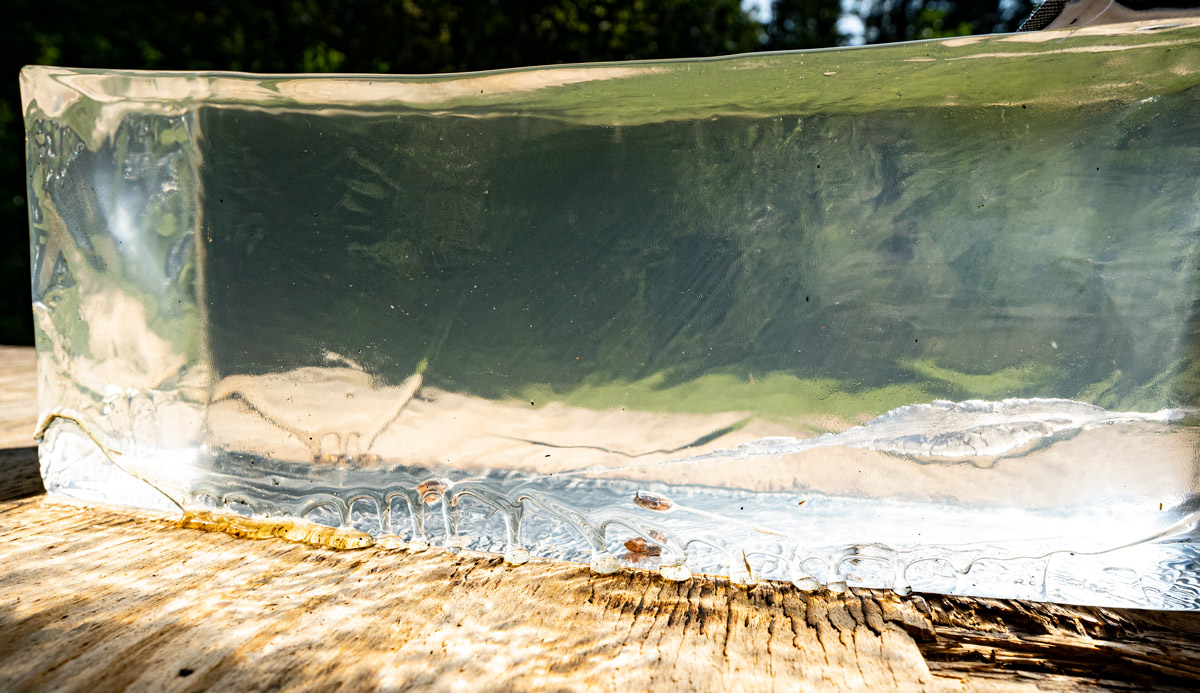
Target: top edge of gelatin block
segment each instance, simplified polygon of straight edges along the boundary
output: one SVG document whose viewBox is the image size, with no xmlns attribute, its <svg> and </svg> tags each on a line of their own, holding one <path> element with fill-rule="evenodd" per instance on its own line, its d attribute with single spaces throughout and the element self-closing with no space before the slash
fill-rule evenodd
<svg viewBox="0 0 1200 693">
<path fill-rule="evenodd" d="M 530 115 L 590 124 L 609 125 L 743 115 L 753 117 L 858 112 L 926 107 L 1050 106 L 1068 107 L 1105 101 L 1128 102 L 1189 89 L 1200 84 L 1200 16 L 1162 21 L 1143 21 L 1075 29 L 962 37 L 871 46 L 747 54 L 708 58 L 557 65 L 464 73 L 419 75 L 316 74 L 259 74 L 224 72 L 162 72 L 30 66 L 21 71 L 24 113 L 33 106 L 54 119 L 82 99 L 105 105 L 177 112 L 195 106 L 253 107 L 286 110 L 340 109 L 355 113 L 406 112 L 475 117 Z"/>
</svg>

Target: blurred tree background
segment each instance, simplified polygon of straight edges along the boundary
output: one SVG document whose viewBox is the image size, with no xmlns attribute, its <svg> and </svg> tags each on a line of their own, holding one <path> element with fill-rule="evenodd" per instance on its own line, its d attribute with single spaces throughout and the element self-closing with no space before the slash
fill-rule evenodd
<svg viewBox="0 0 1200 693">
<path fill-rule="evenodd" d="M 767 18 L 739 0 L 267 0 L 258 3 L 221 0 L 148 0 L 136 3 L 97 3 L 80 0 L 14 0 L 7 5 L 6 21 L 0 28 L 0 53 L 7 78 L 0 99 L 0 344 L 32 344 L 23 124 L 16 74 L 24 64 L 40 64 L 95 68 L 300 72 L 429 73 L 492 69 L 555 63 L 712 56 L 756 51 L 802 49 L 1013 31 L 1031 11 L 1033 0 L 774 0 Z"/>
</svg>

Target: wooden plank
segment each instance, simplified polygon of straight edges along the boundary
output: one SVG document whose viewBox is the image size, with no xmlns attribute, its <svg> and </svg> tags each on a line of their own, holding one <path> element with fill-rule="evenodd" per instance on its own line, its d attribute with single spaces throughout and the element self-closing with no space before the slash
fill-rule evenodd
<svg viewBox="0 0 1200 693">
<path fill-rule="evenodd" d="M 170 520 L 117 508 L 78 505 L 41 496 L 0 505 L 0 688 L 211 689 L 323 688 L 341 684 L 360 689 L 485 687 L 523 689 L 591 688 L 608 690 L 769 689 L 808 685 L 828 689 L 903 688 L 946 689 L 1186 686 L 1200 675 L 1200 618 L 1190 615 L 939 597 L 902 598 L 886 591 L 854 590 L 847 594 L 808 593 L 770 582 L 746 590 L 709 577 L 671 584 L 644 572 L 597 576 L 579 566 L 543 561 L 508 568 L 496 557 L 429 552 L 410 554 L 372 549 L 342 552 L 273 540 L 250 542 L 222 534 L 180 529 Z"/>
<path fill-rule="evenodd" d="M 27 447 L 34 445 L 33 436 L 37 421 L 37 386 L 35 357 L 33 348 L 0 346 L 0 448 Z"/>
<path fill-rule="evenodd" d="M 58 689 L 197 690 L 353 687 L 368 690 L 415 689 L 792 690 L 800 688 L 965 690 L 1190 689 L 1200 678 L 1200 615 L 929 596 L 901 597 L 887 591 L 802 592 L 788 585 L 767 582 L 746 590 L 707 576 L 672 584 L 645 572 L 598 576 L 579 566 L 538 560 L 514 569 L 492 556 L 389 552 L 378 548 L 342 552 L 275 540 L 251 541 L 179 527 L 175 520 L 121 508 L 83 505 L 39 495 L 29 481 L 36 462 L 30 447 L 0 454 L 0 497 L 17 498 L 0 503 L 0 690 Z M 32 393 L 31 360 L 26 352 L 22 391 Z M 0 377 L 15 362 L 0 360 Z"/>
</svg>

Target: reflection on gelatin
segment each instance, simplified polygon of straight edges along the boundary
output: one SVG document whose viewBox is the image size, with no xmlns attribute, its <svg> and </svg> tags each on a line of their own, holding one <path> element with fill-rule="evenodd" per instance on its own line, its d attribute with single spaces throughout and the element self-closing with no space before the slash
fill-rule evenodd
<svg viewBox="0 0 1200 693">
<path fill-rule="evenodd" d="M 743 585 L 766 579 L 841 592 L 853 586 L 1171 609 L 1200 610 L 1194 542 L 1197 518 L 1197 179 L 1197 21 L 1151 33 L 1112 29 L 1041 35 L 1055 45 L 1002 36 L 846 50 L 617 66 L 579 66 L 423 79 L 119 73 L 29 67 L 24 73 L 44 478 L 52 493 L 182 511 L 184 526 L 347 549 L 487 551 L 516 566 L 536 557 L 586 562 L 598 573 L 649 569 L 672 581 L 715 572 Z"/>
</svg>

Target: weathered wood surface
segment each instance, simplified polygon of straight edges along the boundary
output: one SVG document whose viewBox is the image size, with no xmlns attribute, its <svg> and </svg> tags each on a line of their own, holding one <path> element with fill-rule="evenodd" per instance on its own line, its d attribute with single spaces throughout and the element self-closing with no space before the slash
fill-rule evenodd
<svg viewBox="0 0 1200 693">
<path fill-rule="evenodd" d="M 33 348 L 0 346 L 0 449 L 29 447 L 34 445 L 33 437 L 37 415 L 35 359 Z"/>
<path fill-rule="evenodd" d="M 82 689 L 107 690 L 251 690 L 285 688 L 415 689 L 786 690 L 880 689 L 972 690 L 1192 688 L 1200 679 L 1200 615 L 1077 607 L 854 590 L 850 594 L 808 593 L 770 582 L 745 590 L 709 577 L 674 584 L 640 572 L 597 577 L 580 566 L 538 561 L 513 569 L 492 557 L 431 551 L 412 555 L 373 549 L 342 552 L 273 540 L 254 542 L 177 527 L 172 520 L 126 509 L 90 506 L 47 498 L 36 487 L 36 456 L 28 447 L 0 454 L 0 490 L 17 499 L 0 502 L 0 690 Z"/>
</svg>

